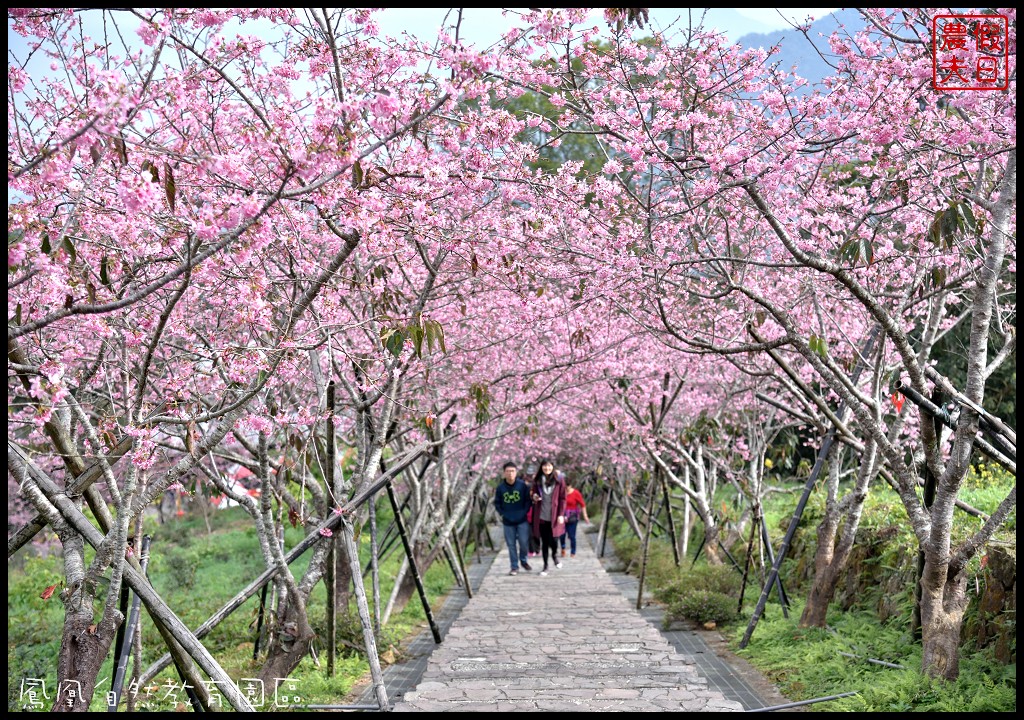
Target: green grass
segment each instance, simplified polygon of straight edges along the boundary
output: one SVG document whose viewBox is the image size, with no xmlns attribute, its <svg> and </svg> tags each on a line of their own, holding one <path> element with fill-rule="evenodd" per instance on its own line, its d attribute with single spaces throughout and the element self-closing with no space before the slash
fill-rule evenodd
<svg viewBox="0 0 1024 720">
<path fill-rule="evenodd" d="M 165 525 L 145 528 L 154 536 L 148 575 L 163 598 L 188 627 L 197 627 L 264 570 L 255 532 L 241 509 L 233 508 L 216 512 L 214 533 L 210 535 L 200 515 L 174 519 Z M 62 579 L 62 562 L 58 556 L 37 557 L 28 554 L 9 570 L 9 617 L 8 621 L 9 711 L 23 710 L 22 679 L 42 678 L 52 698 L 56 680 L 56 663 L 64 611 L 57 592 L 46 602 L 38 597 L 44 588 Z M 319 668 L 308 655 L 291 677 L 302 703 L 339 703 L 368 672 L 369 665 L 363 655 L 340 643 L 334 678 L 326 675 L 326 594 L 323 583 L 317 583 L 308 602 L 310 623 L 317 635 L 314 646 L 321 664 Z M 252 662 L 254 631 L 259 599 L 257 594 L 220 624 L 202 641 L 232 678 L 255 677 L 262 662 Z M 426 621 L 422 606 L 415 595 L 403 611 L 393 616 L 376 641 L 381 656 L 401 659 L 401 639 L 419 631 Z M 183 710 L 184 694 L 179 691 L 165 698 L 171 685 L 180 686 L 180 680 L 171 668 L 162 672 L 150 686 L 161 689 L 138 695 L 138 709 L 152 711 Z M 454 578 L 446 563 L 438 562 L 425 573 L 424 584 L 432 608 L 453 586 Z M 142 631 L 144 668 L 164 652 L 158 635 L 147 614 L 143 611 Z M 386 603 L 402 556 L 400 545 L 381 565 L 381 603 Z M 351 613 L 338 617 L 339 635 L 362 647 L 362 635 L 353 599 Z M 105 711 L 105 692 L 109 689 L 113 660 L 108 658 L 100 674 L 100 679 L 90 710 Z M 308 553 L 291 564 L 292 573 L 299 578 L 309 562 Z M 302 530 L 286 528 L 286 547 L 291 547 L 302 538 Z M 369 533 L 360 538 L 364 567 L 368 557 Z M 272 710 L 272 695 L 263 710 Z M 381 517 L 380 527 L 386 527 L 388 518 Z M 367 576 L 367 595 L 372 597 Z"/>
<path fill-rule="evenodd" d="M 738 649 L 760 595 L 758 581 L 747 587 L 742 611 L 735 620 L 718 624 L 733 649 L 761 671 L 793 702 L 855 691 L 855 696 L 806 706 L 807 711 L 912 712 L 1011 712 L 1016 710 L 1016 665 L 997 662 L 990 649 L 961 648 L 959 680 L 948 683 L 929 679 L 921 673 L 921 650 L 908 631 L 913 600 L 911 589 L 897 597 L 885 598 L 898 613 L 883 624 L 876 611 L 882 590 L 869 586 L 853 607 L 843 611 L 834 603 L 828 618 L 829 630 L 798 628 L 806 589 L 795 582 L 796 567 L 809 559 L 787 556 L 781 573 L 791 605 L 789 619 L 783 617 L 774 590 L 746 649 Z M 738 599 L 739 573 L 729 566 L 736 583 L 721 575 L 721 569 L 710 569 L 700 559 L 691 571 L 691 560 L 701 538 L 699 525 L 690 542 L 691 556 L 677 569 L 667 539 L 661 535 L 651 543 L 644 587 L 670 611 L 683 607 L 682 599 L 695 588 L 727 593 Z M 887 487 L 876 487 L 869 496 L 858 537 L 878 543 L 876 554 L 868 557 L 875 573 L 899 572 L 917 548 L 901 503 Z M 960 499 L 983 511 L 992 512 L 1015 482 L 1000 470 L 976 468 L 966 482 Z M 802 488 L 794 484 L 792 493 L 771 495 L 764 510 L 777 548 Z M 616 553 L 634 575 L 639 573 L 641 544 L 617 514 L 613 515 L 611 537 Z M 823 507 L 819 492 L 808 502 L 793 551 L 813 552 L 814 532 Z M 978 529 L 982 520 L 957 511 L 953 537 L 962 538 Z M 1015 541 L 1015 512 L 995 539 Z M 976 578 L 983 582 L 979 557 L 968 566 L 972 589 Z M 977 613 L 975 593 L 964 624 Z M 900 670 L 869 662 L 867 658 L 902 666 Z M 716 507 L 729 506 L 732 498 L 718 498 Z"/>
<path fill-rule="evenodd" d="M 39 596 L 46 587 L 60 582 L 63 576 L 62 561 L 54 556 L 44 557 L 27 556 L 19 569 L 9 570 L 8 579 L 8 703 L 9 711 L 19 712 L 24 704 L 21 698 L 23 682 L 31 686 L 32 679 L 46 680 L 47 691 L 51 696 L 56 682 L 55 665 L 60 646 L 60 629 L 63 623 L 64 611 L 59 599 L 59 587 L 50 600 L 44 601 Z"/>
<path fill-rule="evenodd" d="M 844 612 L 834 609 L 828 620 L 832 631 L 798 628 L 803 588 L 788 585 L 798 560 L 790 556 L 782 568 L 793 610 L 785 620 L 773 597 L 742 655 L 774 681 L 792 701 L 856 691 L 857 696 L 808 706 L 810 711 L 1015 711 L 1015 665 L 998 664 L 987 651 L 962 651 L 960 679 L 953 683 L 939 683 L 921 675 L 920 645 L 910 641 L 905 617 L 881 624 L 871 606 L 877 599 L 866 593 L 861 604 Z M 235 508 L 214 513 L 215 532 L 209 536 L 201 516 L 189 516 L 146 529 L 154 536 L 150 574 L 154 584 L 175 612 L 191 627 L 196 627 L 264 569 L 254 532 L 241 509 Z M 38 594 L 62 578 L 61 560 L 56 556 L 38 557 L 22 552 L 9 563 L 9 616 L 8 625 L 9 711 L 22 710 L 21 680 L 42 677 L 52 697 L 63 612 L 57 593 L 46 602 Z M 307 656 L 291 677 L 303 703 L 338 703 L 368 674 L 368 664 L 359 652 L 342 649 L 334 678 L 326 677 L 324 644 L 325 592 L 322 583 L 315 588 L 309 603 L 310 622 L 318 635 L 315 645 L 322 667 Z M 252 661 L 254 624 L 258 599 L 252 598 L 203 640 L 232 678 L 253 677 L 259 666 Z M 872 561 L 883 571 L 902 562 L 906 547 L 916 547 L 900 503 L 882 487 L 870 494 L 862 524 L 865 537 L 884 531 L 895 533 Z M 654 538 L 644 585 L 661 602 L 670 603 L 680 589 L 696 585 L 734 594 L 738 585 L 716 576 L 698 563 L 691 575 L 676 568 L 664 538 Z M 992 511 L 1014 481 L 1002 473 L 983 468 L 973 473 L 960 497 L 983 511 Z M 401 660 L 401 640 L 425 627 L 425 613 L 415 597 L 376 640 L 380 654 Z M 798 485 L 791 494 L 771 496 L 765 509 L 776 548 L 799 494 Z M 423 579 L 432 608 L 453 586 L 453 576 L 443 560 L 430 568 Z M 743 609 L 738 619 L 720 626 L 736 650 L 758 598 L 757 585 L 747 587 Z M 611 535 L 617 553 L 638 573 L 640 542 L 619 523 Z M 140 700 L 139 708 L 151 711 L 185 709 L 165 697 L 167 682 L 180 682 L 167 670 L 154 683 L 163 689 Z M 394 551 L 381 565 L 381 600 L 386 603 L 402 554 Z M 161 655 L 158 634 L 143 614 L 144 667 Z M 817 494 L 809 503 L 800 531 L 813 544 L 813 529 L 822 508 Z M 358 620 L 351 614 L 339 618 L 340 636 L 362 643 Z M 91 710 L 102 711 L 112 662 L 108 659 Z M 976 529 L 979 520 L 957 512 L 957 537 Z M 901 671 L 845 656 L 841 652 L 902 665 Z M 287 528 L 286 545 L 291 548 L 303 536 L 300 530 Z M 308 560 L 305 556 L 292 565 L 293 574 L 300 576 Z M 1014 540 L 1015 514 L 1001 536 Z M 910 611 L 910 594 L 896 602 L 902 613 Z M 700 542 L 699 525 L 690 544 L 692 554 Z M 977 558 L 971 565 L 971 578 L 979 573 Z M 368 536 L 361 538 L 364 564 Z M 382 513 L 380 527 L 390 519 Z"/>
<path fill-rule="evenodd" d="M 825 712 L 1013 712 L 1016 704 L 1015 665 L 1001 665 L 985 652 L 961 655 L 961 673 L 957 681 L 949 683 L 929 679 L 920 672 L 921 660 L 920 645 L 912 641 L 904 623 L 880 625 L 873 614 L 866 612 L 831 612 L 828 619 L 829 629 L 798 628 L 796 622 L 803 608 L 803 598 L 793 598 L 790 619 L 785 619 L 776 605 L 759 622 L 747 648 L 740 650 L 738 644 L 746 629 L 750 608 L 742 623 L 732 625 L 727 632 L 736 651 L 757 667 L 776 684 L 787 697 L 797 700 L 825 697 L 855 691 L 855 696 L 814 704 L 807 709 Z M 868 658 L 901 666 L 897 669 L 870 662 Z"/>
</svg>

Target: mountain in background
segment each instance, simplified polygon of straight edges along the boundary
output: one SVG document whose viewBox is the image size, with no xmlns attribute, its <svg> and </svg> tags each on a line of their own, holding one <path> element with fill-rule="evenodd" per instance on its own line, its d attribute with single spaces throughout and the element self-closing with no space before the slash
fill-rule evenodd
<svg viewBox="0 0 1024 720">
<path fill-rule="evenodd" d="M 847 32 L 854 32 L 862 28 L 865 24 L 857 9 L 846 9 L 836 11 L 817 20 L 811 25 L 807 36 L 795 29 L 788 29 L 767 33 L 751 33 L 743 36 L 736 42 L 745 48 L 753 48 L 762 47 L 766 49 L 778 45 L 781 50 L 771 58 L 771 63 L 778 63 L 781 70 L 794 71 L 808 81 L 811 86 L 835 72 L 822 57 L 830 58 L 831 54 L 827 38 L 841 26 L 845 26 Z"/>
</svg>

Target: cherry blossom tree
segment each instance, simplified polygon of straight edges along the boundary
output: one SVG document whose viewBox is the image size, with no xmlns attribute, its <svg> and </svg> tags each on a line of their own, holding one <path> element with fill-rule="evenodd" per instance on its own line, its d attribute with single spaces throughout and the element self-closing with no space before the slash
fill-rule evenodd
<svg viewBox="0 0 1024 720">
<path fill-rule="evenodd" d="M 9 555 L 49 523 L 65 545 L 69 579 L 64 658 L 83 629 L 97 628 L 87 664 L 61 663 L 61 680 L 80 680 L 86 707 L 102 657 L 121 619 L 115 607 L 129 540 L 144 509 L 171 487 L 209 481 L 228 493 L 227 464 L 245 465 L 262 483 L 260 500 L 242 497 L 283 598 L 264 674 L 286 678 L 313 638 L 304 605 L 325 571 L 329 540 L 320 542 L 304 575 L 293 577 L 275 539 L 286 521 L 313 532 L 345 499 L 365 491 L 399 455 L 426 453 L 402 473 L 415 563 L 421 571 L 447 553 L 500 461 L 558 454 L 579 469 L 601 462 L 624 481 L 656 468 L 698 508 L 713 557 L 718 526 L 711 505 L 715 481 L 733 482 L 759 500 L 774 411 L 823 431 L 832 426 L 861 469 L 850 495 L 839 497 L 840 456 L 830 459 L 829 512 L 819 531 L 819 565 L 806 622 L 817 623 L 853 542 L 864 497 L 879 472 L 898 490 L 925 556 L 922 601 L 925 671 L 942 678 L 957 676 L 957 637 L 966 602 L 964 570 L 1016 505 L 1013 492 L 980 530 L 954 548 L 949 520 L 979 436 L 987 378 L 1014 350 L 1011 291 L 1015 281 L 1015 126 L 1013 93 L 937 92 L 932 87 L 926 13 L 866 11 L 867 30 L 830 39 L 834 74 L 817 88 L 773 65 L 769 51 L 741 49 L 699 28 L 640 39 L 644 9 L 613 9 L 595 26 L 584 9 L 532 9 L 486 54 L 464 43 L 456 21 L 433 42 L 380 38 L 370 10 L 15 10 L 8 20 L 28 49 L 9 63 L 9 467 L 39 515 L 9 540 Z M 927 397 L 936 381 L 933 350 L 945 332 L 969 322 L 970 340 L 961 415 L 946 445 L 929 416 L 892 406 L 894 380 Z M 47 489 L 54 485 L 82 496 L 105 534 L 93 565 L 83 569 L 80 533 Z M 919 459 L 936 480 L 935 502 L 925 508 L 917 498 Z M 345 474 L 326 454 L 335 439 L 350 451 Z M 399 608 L 414 592 L 404 575 L 388 605 Z M 112 578 L 104 597 L 97 580 L 109 567 Z"/>
<path fill-rule="evenodd" d="M 294 431 L 312 425 L 321 409 L 319 397 L 277 413 L 276 397 L 311 385 L 309 354 L 325 343 L 334 324 L 347 321 L 337 298 L 341 269 L 358 251 L 373 257 L 407 247 L 404 228 L 428 212 L 422 197 L 405 197 L 402 182 L 420 185 L 439 164 L 432 156 L 447 141 L 419 142 L 443 105 L 473 97 L 480 69 L 448 49 L 442 53 L 453 67 L 445 80 L 426 82 L 401 50 L 370 43 L 377 30 L 366 13 L 328 15 L 277 10 L 250 12 L 13 11 L 12 29 L 30 41 L 30 55 L 50 59 L 55 74 L 41 78 L 12 62 L 8 183 L 17 200 L 9 210 L 9 357 L 13 376 L 23 383 L 10 436 L 45 457 L 65 457 L 67 487 L 94 462 L 115 507 L 104 553 L 65 601 L 69 608 L 91 608 L 96 578 L 109 563 L 116 569 L 106 597 L 116 598 L 129 527 L 149 503 L 188 477 L 231 431 L 260 443 L 254 459 L 268 483 L 267 461 Z M 88 704 L 95 678 L 69 670 L 66 678 L 82 682 L 81 703 Z M 115 606 L 96 631 L 109 638 L 119 622 Z M 388 187 L 388 166 L 409 175 Z M 70 612 L 65 644 L 80 633 Z M 91 498 L 97 518 L 105 515 L 104 497 Z M 377 474 L 371 454 L 361 464 L 362 473 Z M 128 454 L 127 471 L 116 471 L 113 462 Z M 385 388 L 396 369 L 384 362 Z"/>
<path fill-rule="evenodd" d="M 801 93 L 802 79 L 767 66 L 767 54 L 726 46 L 719 37 L 696 32 L 682 45 L 659 38 L 639 44 L 626 27 L 608 52 L 595 48 L 572 25 L 550 25 L 542 32 L 553 51 L 581 61 L 580 73 L 568 61 L 530 86 L 564 109 L 558 128 L 579 128 L 581 118 L 607 148 L 606 176 L 592 183 L 597 231 L 608 239 L 594 253 L 594 275 L 611 280 L 642 277 L 646 291 L 627 293 L 619 305 L 673 347 L 716 356 L 777 350 L 797 361 L 796 371 L 828 391 L 816 404 L 822 412 L 843 402 L 870 458 L 876 449 L 888 466 L 926 556 L 923 584 L 924 669 L 937 677 L 956 677 L 956 641 L 966 602 L 964 568 L 1015 505 L 1012 492 L 988 524 L 955 550 L 949 543 L 950 517 L 978 432 L 974 416 L 962 416 L 950 450 L 939 445 L 929 417 L 923 415 L 911 441 L 919 444 L 939 487 L 934 505 L 923 509 L 917 497 L 917 472 L 890 427 L 894 421 L 884 388 L 895 376 L 876 372 L 856 383 L 849 378 L 860 346 L 876 324 L 884 335 L 884 368 L 891 362 L 921 396 L 927 394 L 930 341 L 921 344 L 918 334 L 945 330 L 959 318 L 971 317 L 972 337 L 965 403 L 980 408 L 987 374 L 1012 350 L 1012 340 L 988 363 L 989 325 L 999 306 L 1000 283 L 1012 283 L 1015 265 L 1012 247 L 1015 172 L 1012 96 L 996 92 L 943 94 L 932 89 L 925 13 L 904 17 L 871 11 L 869 31 L 831 39 L 836 72 L 819 91 Z"/>
</svg>

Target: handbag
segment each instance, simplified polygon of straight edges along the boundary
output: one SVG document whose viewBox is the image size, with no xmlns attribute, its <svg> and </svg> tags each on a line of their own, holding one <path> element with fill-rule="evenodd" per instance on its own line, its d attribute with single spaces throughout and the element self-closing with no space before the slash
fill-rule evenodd
<svg viewBox="0 0 1024 720">
<path fill-rule="evenodd" d="M 565 515 L 566 523 L 569 524 L 578 522 L 580 518 L 580 512 L 578 508 L 573 508 L 567 510 Z"/>
</svg>

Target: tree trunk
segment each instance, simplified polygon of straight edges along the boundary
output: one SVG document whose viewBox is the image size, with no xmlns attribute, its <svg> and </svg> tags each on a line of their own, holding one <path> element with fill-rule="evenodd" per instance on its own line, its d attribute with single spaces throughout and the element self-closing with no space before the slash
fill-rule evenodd
<svg viewBox="0 0 1024 720">
<path fill-rule="evenodd" d="M 685 494 L 683 495 L 683 507 L 682 511 L 683 515 L 682 526 L 682 530 L 680 538 L 680 556 L 685 559 L 688 554 L 690 536 L 692 529 L 690 504 Z"/>
<path fill-rule="evenodd" d="M 98 621 L 94 620 L 94 593 L 88 590 L 88 581 L 84 565 L 84 541 L 81 535 L 68 531 L 63 540 L 67 589 L 60 594 L 66 609 L 61 645 L 57 660 L 58 685 L 52 712 L 87 712 L 95 690 L 98 675 L 123 617 L 115 608 L 110 616 Z"/>
<path fill-rule="evenodd" d="M 844 449 L 840 448 L 833 452 L 829 464 L 825 513 L 817 529 L 817 547 L 815 553 L 815 574 L 799 625 L 803 627 L 826 627 L 826 614 L 838 584 L 849 563 L 871 481 L 876 476 L 878 469 L 878 457 L 875 441 L 869 440 L 860 458 L 860 466 L 855 486 L 843 497 L 839 498 L 840 473 L 843 463 Z"/>
<path fill-rule="evenodd" d="M 835 555 L 835 542 L 839 524 L 838 515 L 827 514 L 817 528 L 817 546 L 814 558 L 815 572 L 804 610 L 799 622 L 799 627 L 826 627 L 826 614 L 839 580 L 841 566 L 845 566 L 845 559 L 841 564 L 837 562 Z"/>
<path fill-rule="evenodd" d="M 718 546 L 720 535 L 720 528 L 711 518 L 710 513 L 705 523 L 705 538 L 704 549 L 708 564 L 715 566 L 720 566 L 724 564 Z"/>
<path fill-rule="evenodd" d="M 922 670 L 931 677 L 951 681 L 957 679 L 959 672 L 959 644 L 964 614 L 968 603 L 966 590 L 967 582 L 966 573 L 961 573 L 951 578 L 946 577 L 945 567 L 937 568 L 930 559 L 926 561 L 922 581 L 921 619 L 922 623 Z"/>
<path fill-rule="evenodd" d="M 99 671 L 124 616 L 108 598 L 102 619 L 94 622 L 94 606 L 96 591 L 95 568 L 86 568 L 84 551 L 86 536 L 50 502 L 61 493 L 47 477 L 11 446 L 9 441 L 8 467 L 15 480 L 43 519 L 57 534 L 63 549 L 64 587 L 59 596 L 65 608 L 61 645 L 57 659 L 57 685 L 52 712 L 84 712 L 88 710 L 95 689 Z M 71 501 L 65 496 L 61 496 L 61 507 L 65 509 Z M 99 537 L 99 531 L 88 525 L 94 535 Z M 29 469 L 34 471 L 33 481 L 29 480 Z M 95 538 L 91 542 L 96 546 L 100 541 Z"/>
<path fill-rule="evenodd" d="M 304 603 L 288 592 L 288 598 L 283 604 L 283 615 L 274 626 L 273 640 L 268 651 L 267 658 L 258 676 L 263 682 L 268 693 L 275 691 L 280 682 L 287 678 L 309 651 L 314 634 L 308 622 Z"/>
<path fill-rule="evenodd" d="M 351 564 L 347 546 L 343 543 L 339 543 L 335 546 L 334 561 L 336 582 L 335 589 L 335 607 L 339 616 L 347 614 L 351 600 L 353 583 Z"/>
<path fill-rule="evenodd" d="M 52 712 L 87 712 L 91 701 L 100 669 L 107 655 L 116 632 L 117 625 L 112 622 L 101 622 L 94 624 L 91 604 L 87 598 L 84 603 L 82 593 L 78 590 L 67 599 L 69 609 L 66 616 L 58 662 L 57 676 L 60 681 Z M 79 602 L 83 603 L 80 609 L 72 611 L 70 605 Z"/>
</svg>

